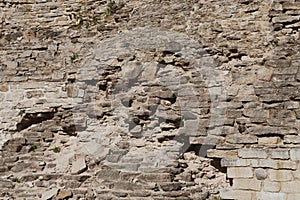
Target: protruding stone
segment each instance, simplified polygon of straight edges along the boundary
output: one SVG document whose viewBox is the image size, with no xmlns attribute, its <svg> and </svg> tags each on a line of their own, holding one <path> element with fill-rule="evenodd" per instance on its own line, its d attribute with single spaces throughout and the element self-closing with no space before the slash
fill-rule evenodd
<svg viewBox="0 0 300 200">
<path fill-rule="evenodd" d="M 267 173 L 265 169 L 259 168 L 255 170 L 255 175 L 258 180 L 265 180 L 267 177 Z"/>
<path fill-rule="evenodd" d="M 44 200 L 48 200 L 51 199 L 55 196 L 56 196 L 59 190 L 56 188 L 54 188 L 46 191 L 42 194 L 42 198 L 40 199 Z"/>
<path fill-rule="evenodd" d="M 9 89 L 7 84 L 0 84 L 0 92 L 7 92 Z"/>
<path fill-rule="evenodd" d="M 56 197 L 57 200 L 64 200 L 72 197 L 72 192 L 69 190 L 61 190 Z"/>
<path fill-rule="evenodd" d="M 84 156 L 76 156 L 75 160 L 72 163 L 71 174 L 79 174 L 85 171 L 87 167 Z"/>
</svg>

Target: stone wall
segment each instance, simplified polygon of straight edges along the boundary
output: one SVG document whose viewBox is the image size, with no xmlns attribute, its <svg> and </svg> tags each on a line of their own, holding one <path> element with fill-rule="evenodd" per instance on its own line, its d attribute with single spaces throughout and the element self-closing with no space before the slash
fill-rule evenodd
<svg viewBox="0 0 300 200">
<path fill-rule="evenodd" d="M 108 1 L 94 0 L 72 1 L 44 0 L 1 0 L 0 5 L 0 72 L 0 136 L 1 140 L 0 199 L 215 199 L 298 199 L 300 185 L 299 166 L 300 154 L 299 117 L 299 46 L 300 6 L 298 2 L 285 0 L 197 1 L 176 0 Z"/>
</svg>

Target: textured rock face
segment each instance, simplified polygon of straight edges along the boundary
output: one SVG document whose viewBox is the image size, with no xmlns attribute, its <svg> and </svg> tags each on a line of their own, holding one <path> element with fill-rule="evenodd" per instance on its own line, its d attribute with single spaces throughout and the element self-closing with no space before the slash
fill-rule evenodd
<svg viewBox="0 0 300 200">
<path fill-rule="evenodd" d="M 4 199 L 211 199 L 219 198 L 228 199 L 299 199 L 299 194 L 299 111 L 299 3 L 292 1 L 188 1 L 184 0 L 166 1 L 147 0 L 137 1 L 54 1 L 6 0 L 0 2 L 0 102 L 0 144 L 1 148 L 0 167 L 0 197 Z"/>
</svg>

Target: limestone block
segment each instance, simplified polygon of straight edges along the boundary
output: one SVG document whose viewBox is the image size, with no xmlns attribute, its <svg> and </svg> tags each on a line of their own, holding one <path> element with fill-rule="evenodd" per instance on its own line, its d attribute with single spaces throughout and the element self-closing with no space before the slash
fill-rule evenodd
<svg viewBox="0 0 300 200">
<path fill-rule="evenodd" d="M 266 168 L 281 169 L 296 169 L 297 165 L 297 163 L 292 161 L 288 161 L 276 160 L 267 159 L 263 159 L 259 161 L 259 166 L 262 167 Z"/>
<path fill-rule="evenodd" d="M 288 135 L 284 136 L 284 143 L 286 143 L 291 144 L 289 143 L 296 144 L 300 144 L 300 136 L 294 135 Z M 293 159 L 297 158 L 295 157 L 295 152 L 293 152 Z M 299 151 L 300 153 L 300 150 Z M 299 157 L 300 159 L 300 156 Z"/>
<path fill-rule="evenodd" d="M 275 159 L 289 159 L 289 150 L 285 149 L 271 149 L 269 150 L 270 156 L 270 158 Z"/>
<path fill-rule="evenodd" d="M 224 151 L 224 150 L 211 149 L 207 151 L 207 157 L 214 158 L 237 158 L 237 151 L 235 150 L 228 150 Z"/>
<path fill-rule="evenodd" d="M 299 20 L 300 18 L 299 16 L 278 16 L 280 17 L 276 17 L 272 18 L 272 22 L 275 23 L 281 23 L 294 22 Z"/>
<path fill-rule="evenodd" d="M 280 144 L 281 142 L 281 141 L 280 137 L 262 137 L 258 139 L 258 144 L 263 145 L 269 145 Z"/>
<path fill-rule="evenodd" d="M 9 90 L 9 86 L 6 84 L 0 84 L 0 92 L 7 92 Z"/>
<path fill-rule="evenodd" d="M 143 67 L 141 63 L 135 61 L 133 62 L 129 62 L 123 66 L 122 73 L 124 78 L 130 79 L 134 79 L 141 74 L 142 70 Z"/>
<path fill-rule="evenodd" d="M 253 169 L 250 167 L 229 167 L 227 170 L 227 174 L 228 178 L 253 178 Z"/>
<path fill-rule="evenodd" d="M 300 194 L 288 194 L 287 196 L 287 200 L 299 200 L 300 198 Z"/>
<path fill-rule="evenodd" d="M 252 190 L 257 191 L 261 190 L 261 188 L 262 182 L 258 180 L 250 179 L 234 179 L 233 182 L 233 186 L 231 186 L 235 189 L 239 189 Z"/>
<path fill-rule="evenodd" d="M 250 144 L 257 143 L 257 136 L 249 135 L 245 135 L 239 134 L 237 135 L 228 135 L 226 136 L 226 140 L 228 143 L 237 144 Z"/>
<path fill-rule="evenodd" d="M 270 169 L 268 170 L 269 178 L 272 181 L 282 182 L 287 181 L 291 181 L 293 179 L 292 172 L 291 170 L 276 170 Z"/>
<path fill-rule="evenodd" d="M 259 167 L 259 160 L 253 159 L 232 159 L 225 158 L 221 159 L 221 166 L 226 167 L 244 167 L 246 166 Z"/>
<path fill-rule="evenodd" d="M 270 199 L 275 200 L 282 200 L 286 199 L 286 194 L 284 193 L 280 193 L 264 192 L 258 192 L 260 193 L 256 193 L 256 199 L 259 200 L 264 200 L 268 199 L 272 200 Z"/>
<path fill-rule="evenodd" d="M 72 163 L 71 174 L 79 174 L 86 170 L 87 167 L 84 156 L 76 156 L 75 160 Z"/>
<path fill-rule="evenodd" d="M 223 199 L 227 199 L 242 200 L 240 199 L 245 200 L 253 200 L 253 198 L 255 194 L 253 191 L 237 190 L 228 190 L 224 189 L 220 191 L 220 197 Z"/>
<path fill-rule="evenodd" d="M 271 80 L 272 74 L 273 74 L 273 70 L 268 68 L 260 68 L 262 69 L 258 69 L 257 72 L 257 78 L 260 80 L 268 81 Z"/>
<path fill-rule="evenodd" d="M 268 157 L 267 151 L 263 149 L 239 149 L 238 152 L 238 156 L 244 158 L 264 158 L 264 159 Z"/>
<path fill-rule="evenodd" d="M 281 187 L 279 182 L 264 181 L 263 184 L 263 190 L 267 192 L 279 192 Z"/>
<path fill-rule="evenodd" d="M 109 149 L 104 147 L 103 145 L 95 142 L 89 142 L 85 144 L 84 143 L 84 147 L 87 153 L 92 156 L 97 160 L 95 161 L 100 161 L 104 159 L 105 159 L 105 158 L 109 153 Z"/>
<path fill-rule="evenodd" d="M 290 154 L 291 160 L 295 161 L 300 160 L 300 148 L 293 148 L 290 150 Z"/>
<path fill-rule="evenodd" d="M 286 10 L 299 10 L 300 8 L 300 3 L 298 2 L 284 2 L 282 6 L 283 9 Z"/>
<path fill-rule="evenodd" d="M 254 118 L 269 118 L 269 111 L 267 110 L 262 110 L 248 109 L 244 109 L 243 114 L 244 116 Z"/>
<path fill-rule="evenodd" d="M 287 74 L 291 75 L 292 74 L 296 74 L 298 70 L 298 68 L 296 65 L 295 67 L 281 68 L 275 68 L 274 70 L 274 74 Z"/>
<path fill-rule="evenodd" d="M 143 81 L 153 81 L 156 77 L 157 67 L 158 69 L 158 63 L 154 62 L 149 62 L 151 63 L 144 63 L 143 65 L 143 69 L 140 80 Z"/>
<path fill-rule="evenodd" d="M 14 90 L 16 91 L 11 91 L 6 93 L 6 97 L 5 100 L 8 101 L 20 101 L 24 99 L 24 92 L 21 90 Z"/>
<path fill-rule="evenodd" d="M 51 189 L 47 191 L 43 192 L 41 200 L 42 199 L 43 200 L 47 200 L 51 199 L 55 196 L 57 195 L 58 191 L 58 189 L 56 188 L 52 188 L 54 189 Z"/>
<path fill-rule="evenodd" d="M 289 182 L 282 182 L 281 185 L 281 191 L 285 193 L 290 193 L 299 194 L 300 188 L 300 181 L 291 181 Z"/>
<path fill-rule="evenodd" d="M 294 179 L 298 179 L 299 181 L 300 177 L 300 171 L 298 168 L 297 170 L 292 172 L 292 173 L 294 177 Z"/>
</svg>

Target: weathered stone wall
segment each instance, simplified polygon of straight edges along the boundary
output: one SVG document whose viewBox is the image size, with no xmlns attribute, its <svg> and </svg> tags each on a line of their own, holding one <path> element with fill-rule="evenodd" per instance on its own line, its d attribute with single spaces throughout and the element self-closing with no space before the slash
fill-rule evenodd
<svg viewBox="0 0 300 200">
<path fill-rule="evenodd" d="M 0 136 L 1 140 L 0 197 L 6 199 L 194 199 L 298 199 L 300 183 L 299 176 L 300 145 L 299 132 L 299 46 L 300 6 L 298 2 L 285 0 L 267 1 L 244 0 L 240 1 L 206 1 L 166 0 L 120 1 L 113 3 L 97 0 L 74 1 L 26 0 L 1 0 L 0 5 L 0 65 Z"/>
</svg>

